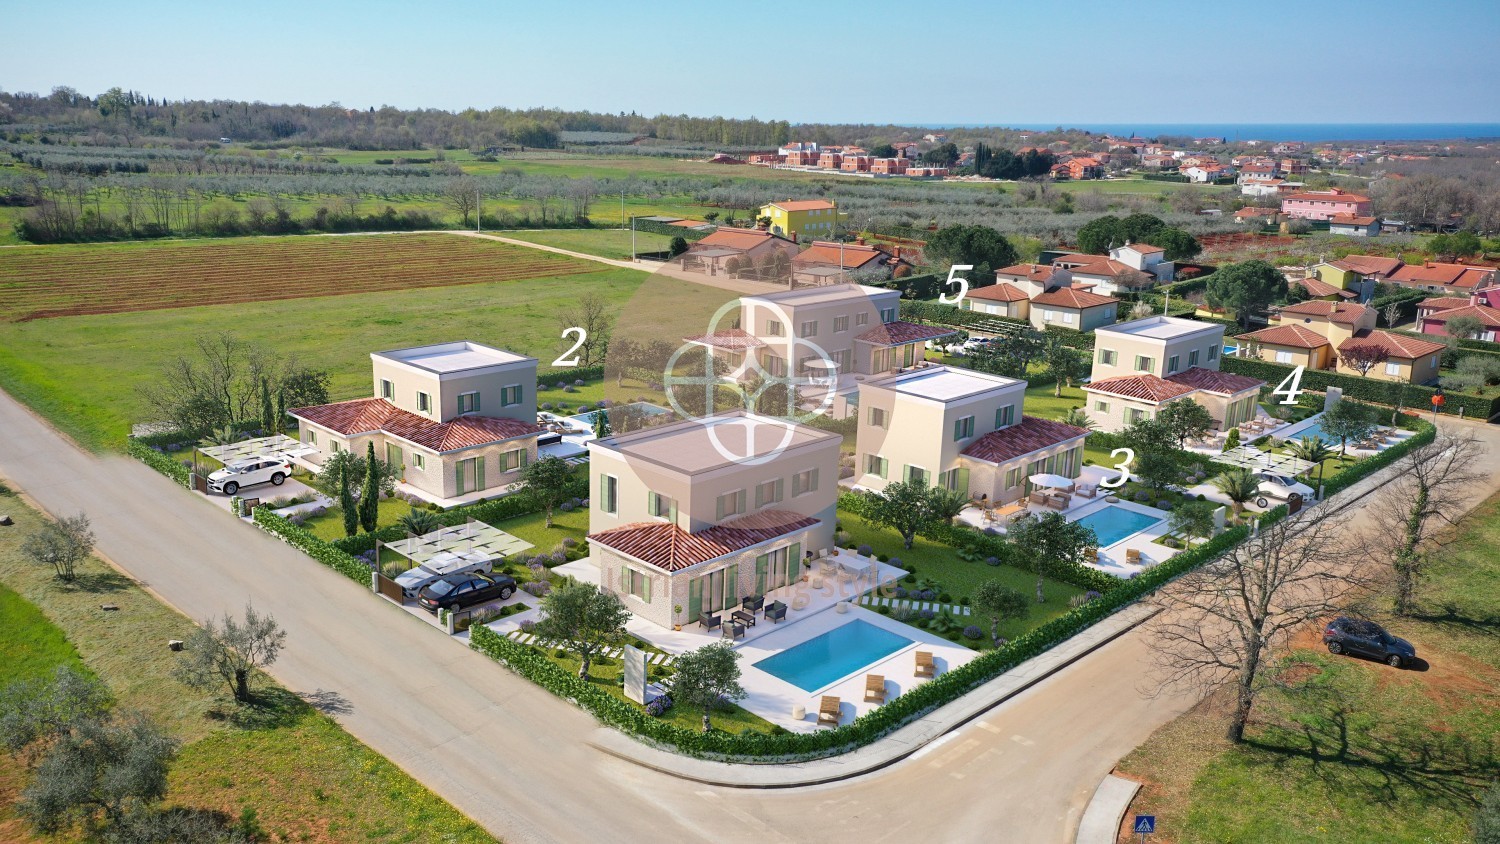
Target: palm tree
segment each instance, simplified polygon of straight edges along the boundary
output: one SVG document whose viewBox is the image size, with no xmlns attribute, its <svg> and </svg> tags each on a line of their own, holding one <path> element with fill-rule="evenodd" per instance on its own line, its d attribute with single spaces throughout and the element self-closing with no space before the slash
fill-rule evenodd
<svg viewBox="0 0 1500 844">
<path fill-rule="evenodd" d="M 437 514 L 429 510 L 422 510 L 414 509 L 404 514 L 397 519 L 397 524 L 408 532 L 417 536 L 422 536 L 440 529 L 442 525 Z"/>
<path fill-rule="evenodd" d="M 952 519 L 958 516 L 968 504 L 969 494 L 967 490 L 952 490 L 940 487 L 933 487 L 928 492 L 927 505 L 934 518 L 945 523 L 951 523 Z"/>
<path fill-rule="evenodd" d="M 199 446 L 207 447 L 228 445 L 237 442 L 242 438 L 240 432 L 235 429 L 233 425 L 226 424 L 220 428 L 213 430 L 199 441 Z"/>
<path fill-rule="evenodd" d="M 1063 423 L 1088 430 L 1097 430 L 1097 423 L 1090 419 L 1083 409 L 1078 407 L 1074 407 L 1067 412 L 1061 420 Z"/>
<path fill-rule="evenodd" d="M 1321 489 L 1324 471 L 1326 461 L 1336 456 L 1336 452 L 1330 443 L 1317 436 L 1309 436 L 1287 444 L 1287 451 L 1295 457 L 1316 464 L 1318 468 L 1317 480 L 1319 489 Z"/>
<path fill-rule="evenodd" d="M 1254 499 L 1259 491 L 1259 478 L 1248 468 L 1236 468 L 1214 477 L 1211 482 L 1215 488 L 1230 499 L 1237 518 L 1243 511 L 1244 503 Z"/>
</svg>

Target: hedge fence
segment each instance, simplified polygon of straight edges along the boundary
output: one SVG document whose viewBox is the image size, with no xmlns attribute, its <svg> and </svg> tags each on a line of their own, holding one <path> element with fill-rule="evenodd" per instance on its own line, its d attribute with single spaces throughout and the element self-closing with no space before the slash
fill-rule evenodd
<svg viewBox="0 0 1500 844">
<path fill-rule="evenodd" d="M 1325 393 L 1330 386 L 1339 387 L 1347 397 L 1387 406 L 1431 410 L 1430 399 L 1436 392 L 1430 387 L 1359 377 L 1306 368 L 1301 381 L 1302 389 Z M 1220 361 L 1222 371 L 1254 377 L 1273 385 L 1279 384 L 1294 370 L 1294 366 L 1247 358 L 1225 357 Z M 1488 420 L 1500 413 L 1500 397 L 1488 398 L 1446 390 L 1442 414 L 1457 415 L 1461 409 L 1464 416 Z"/>
<path fill-rule="evenodd" d="M 139 440 L 132 438 L 127 440 L 126 449 L 129 455 L 141 461 L 153 469 L 166 476 L 185 488 L 192 488 L 191 472 L 178 461 L 156 450 Z"/>
<path fill-rule="evenodd" d="M 369 588 L 371 569 L 365 562 L 321 539 L 305 528 L 294 524 L 284 517 L 276 515 L 269 506 L 257 506 L 252 512 L 252 520 L 257 526 L 303 552 L 316 561 Z"/>
<path fill-rule="evenodd" d="M 699 230 L 671 225 L 638 217 L 632 217 L 634 229 L 639 232 L 645 232 L 658 234 L 669 237 L 680 237 L 691 243 L 702 239 L 711 234 L 712 230 Z"/>
</svg>

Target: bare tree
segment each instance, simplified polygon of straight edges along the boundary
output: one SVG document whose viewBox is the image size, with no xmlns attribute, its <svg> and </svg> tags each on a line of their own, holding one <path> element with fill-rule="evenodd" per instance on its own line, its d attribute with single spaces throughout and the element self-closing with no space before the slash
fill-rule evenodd
<svg viewBox="0 0 1500 844">
<path fill-rule="evenodd" d="M 467 176 L 462 176 L 448 181 L 443 191 L 444 203 L 461 217 L 461 225 L 467 226 L 469 222 L 469 215 L 475 211 L 477 206 L 479 186 L 474 178 Z"/>
<path fill-rule="evenodd" d="M 1444 526 L 1456 524 L 1473 500 L 1472 489 L 1487 476 L 1474 466 L 1485 448 L 1471 435 L 1442 433 L 1433 442 L 1410 451 L 1395 464 L 1395 478 L 1383 487 L 1371 511 L 1376 534 L 1384 538 L 1386 543 L 1376 549 L 1379 557 L 1389 562 L 1394 577 L 1397 614 L 1410 615 L 1415 612 L 1417 592 L 1430 561 L 1444 546 L 1439 533 Z"/>
<path fill-rule="evenodd" d="M 1161 688 L 1184 684 L 1207 692 L 1227 685 L 1235 688 L 1235 708 L 1226 733 L 1231 741 L 1241 742 L 1257 696 L 1267 683 L 1273 651 L 1284 649 L 1292 631 L 1310 620 L 1334 613 L 1342 597 L 1363 581 L 1358 567 L 1361 555 L 1351 552 L 1354 541 L 1347 530 L 1350 514 L 1347 506 L 1329 500 L 1263 528 L 1225 556 L 1181 577 L 1151 599 L 1165 610 L 1153 623 L 1150 638 Z"/>
<path fill-rule="evenodd" d="M 576 348 L 580 366 L 586 367 L 602 362 L 613 328 L 614 316 L 609 305 L 596 293 L 590 292 L 579 297 L 575 305 L 560 312 L 558 319 L 562 331 L 572 328 L 581 328 L 585 333 L 582 343 Z M 566 339 L 571 342 L 574 335 L 569 335 Z"/>
<path fill-rule="evenodd" d="M 1398 301 L 1393 301 L 1383 308 L 1382 313 L 1388 327 L 1395 328 L 1401 317 L 1401 303 Z"/>
</svg>

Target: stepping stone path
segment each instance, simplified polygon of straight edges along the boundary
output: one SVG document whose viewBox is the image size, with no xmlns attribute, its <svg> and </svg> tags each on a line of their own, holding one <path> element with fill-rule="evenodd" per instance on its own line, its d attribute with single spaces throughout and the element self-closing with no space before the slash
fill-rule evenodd
<svg viewBox="0 0 1500 844">
<path fill-rule="evenodd" d="M 508 637 L 519 643 L 537 646 L 543 648 L 551 648 L 558 647 L 556 643 L 550 640 L 544 640 L 532 634 L 517 630 L 509 633 Z M 675 661 L 675 656 L 663 653 L 648 653 L 646 657 L 647 664 L 658 665 L 668 665 Z M 599 652 L 604 656 L 615 658 L 621 658 L 623 654 L 623 647 L 611 647 Z"/>
<path fill-rule="evenodd" d="M 875 596 L 866 595 L 861 597 L 860 604 L 866 606 L 906 607 L 916 611 L 927 609 L 939 612 L 946 611 L 955 616 L 972 616 L 971 608 L 963 605 L 905 599 L 884 598 Z"/>
</svg>

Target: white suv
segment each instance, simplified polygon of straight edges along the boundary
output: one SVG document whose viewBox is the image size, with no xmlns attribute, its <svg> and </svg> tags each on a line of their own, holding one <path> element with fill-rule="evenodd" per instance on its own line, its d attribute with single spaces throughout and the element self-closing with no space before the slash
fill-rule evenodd
<svg viewBox="0 0 1500 844">
<path fill-rule="evenodd" d="M 208 486 L 211 491 L 233 496 L 242 488 L 268 482 L 280 486 L 292 472 L 292 465 L 284 459 L 257 457 L 242 460 L 227 464 L 221 469 L 210 474 L 208 478 Z"/>
<path fill-rule="evenodd" d="M 1297 481 L 1291 476 L 1263 470 L 1256 473 L 1259 480 L 1258 496 L 1255 500 L 1256 505 L 1262 508 L 1269 507 L 1270 500 L 1287 501 L 1293 493 L 1299 494 L 1304 501 L 1313 501 L 1315 493 L 1311 487 Z"/>
</svg>

